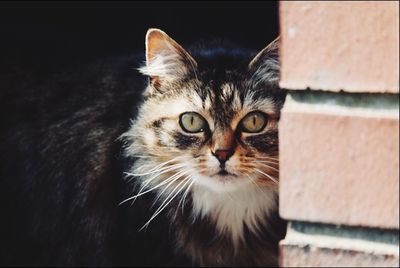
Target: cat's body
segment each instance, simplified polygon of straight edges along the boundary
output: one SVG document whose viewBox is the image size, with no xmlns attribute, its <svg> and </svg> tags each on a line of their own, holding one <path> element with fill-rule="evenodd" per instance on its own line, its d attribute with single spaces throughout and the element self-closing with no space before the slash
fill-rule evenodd
<svg viewBox="0 0 400 268">
<path fill-rule="evenodd" d="M 210 135 L 218 129 L 218 120 L 233 120 L 232 105 L 226 108 L 216 96 L 226 96 L 225 101 L 234 101 L 235 85 L 249 79 L 248 63 L 255 54 L 251 51 L 228 48 L 202 48 L 191 51 L 196 63 L 183 52 L 184 65 L 172 67 L 186 79 L 162 78 L 163 72 L 170 70 L 151 67 L 151 44 L 148 37 L 147 66 L 141 70 L 152 78 L 143 98 L 142 93 L 147 85 L 147 79 L 132 69 L 137 67 L 139 57 L 113 59 L 77 69 L 36 84 L 26 80 L 19 88 L 9 82 L 19 77 L 8 76 L 4 78 L 1 110 L 4 128 L 0 136 L 0 203 L 2 208 L 0 264 L 25 265 L 201 265 L 256 266 L 277 265 L 277 243 L 284 235 L 286 227 L 278 215 L 277 184 L 265 177 L 259 183 L 239 182 L 216 184 L 211 180 L 192 184 L 194 173 L 198 179 L 208 176 L 200 172 L 163 173 L 170 166 L 169 172 L 174 172 L 175 161 L 189 152 L 202 162 L 216 164 L 209 159 L 201 160 L 208 147 L 208 140 L 197 133 L 187 135 L 180 130 L 164 115 L 196 110 L 194 106 L 185 111 L 187 103 L 203 102 L 203 106 L 210 106 L 211 116 L 216 115 L 214 123 L 207 126 Z M 269 99 L 271 117 L 262 138 L 265 143 L 249 136 L 249 143 L 269 153 L 263 157 L 269 158 L 271 177 L 277 179 L 277 142 L 276 123 L 285 94 L 277 88 L 277 69 L 265 71 L 265 61 L 257 63 L 264 55 L 263 51 L 253 63 L 251 80 L 246 91 L 260 99 Z M 140 231 L 157 210 L 166 207 Z M 225 158 L 227 172 L 236 168 Z M 158 187 L 134 200 L 133 195 Z M 191 99 L 186 103 L 173 98 L 177 96 Z M 186 72 L 188 67 L 196 69 L 190 78 Z M 181 88 L 193 90 L 189 95 L 182 94 Z M 164 92 L 167 83 L 177 89 Z M 213 145 L 225 139 L 222 133 Z M 204 90 L 196 98 L 193 92 Z M 181 164 L 194 160 L 186 157 Z M 244 101 L 248 95 L 244 94 L 238 98 Z M 211 166 L 205 166 L 205 170 L 212 171 Z M 217 178 L 231 178 L 224 174 Z M 213 89 L 216 95 L 209 97 Z M 243 142 L 243 154 L 246 146 Z"/>
<path fill-rule="evenodd" d="M 2 130 L 0 134 L 0 174 L 1 238 L 0 263 L 18 265 L 105 265 L 114 263 L 110 251 L 119 251 L 118 239 L 115 235 L 117 228 L 116 223 L 120 193 L 123 160 L 120 156 L 121 149 L 117 139 L 127 128 L 134 111 L 140 100 L 140 88 L 146 85 L 144 80 L 132 70 L 135 58 L 125 59 L 120 58 L 101 61 L 87 66 L 74 66 L 66 68 L 63 73 L 56 73 L 40 78 L 35 74 L 13 72 L 2 79 L 2 97 L 1 106 Z"/>
</svg>

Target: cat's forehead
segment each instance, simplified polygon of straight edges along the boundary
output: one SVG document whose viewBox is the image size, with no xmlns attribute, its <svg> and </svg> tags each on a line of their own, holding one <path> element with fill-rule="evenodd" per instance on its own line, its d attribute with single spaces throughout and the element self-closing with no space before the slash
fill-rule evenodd
<svg viewBox="0 0 400 268">
<path fill-rule="evenodd" d="M 216 124 L 219 120 L 219 124 L 229 124 L 235 117 L 247 114 L 247 113 L 255 110 L 259 110 L 269 114 L 275 113 L 276 107 L 274 100 L 261 92 L 263 90 L 251 88 L 250 84 L 244 81 L 237 81 L 228 81 L 217 83 L 214 80 L 209 83 L 187 82 L 185 86 L 180 93 L 175 94 L 175 98 L 181 105 L 181 112 L 190 111 L 190 110 L 198 112 L 209 118 L 213 118 Z"/>
<path fill-rule="evenodd" d="M 260 90 L 250 89 L 248 83 L 242 83 L 226 82 L 221 84 L 217 87 L 208 87 L 204 92 L 197 91 L 197 94 L 206 94 L 202 97 L 203 101 L 203 108 L 212 110 L 216 113 L 222 113 L 226 112 L 231 113 L 239 112 L 241 110 L 251 110 L 258 109 L 273 113 L 274 109 L 274 101 L 265 94 L 260 94 Z"/>
</svg>

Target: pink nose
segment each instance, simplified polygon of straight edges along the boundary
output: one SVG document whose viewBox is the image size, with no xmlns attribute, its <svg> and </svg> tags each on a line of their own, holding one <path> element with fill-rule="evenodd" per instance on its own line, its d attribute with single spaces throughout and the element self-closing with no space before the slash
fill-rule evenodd
<svg viewBox="0 0 400 268">
<path fill-rule="evenodd" d="M 222 164 L 226 162 L 234 153 L 234 150 L 230 149 L 228 150 L 216 150 L 213 154 L 221 163 Z"/>
</svg>

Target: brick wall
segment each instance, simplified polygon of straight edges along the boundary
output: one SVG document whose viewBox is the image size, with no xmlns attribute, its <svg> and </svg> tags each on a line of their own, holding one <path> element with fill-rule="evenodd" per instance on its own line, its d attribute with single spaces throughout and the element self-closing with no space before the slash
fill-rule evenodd
<svg viewBox="0 0 400 268">
<path fill-rule="evenodd" d="M 280 125 L 280 215 L 290 221 L 286 238 L 280 244 L 281 266 L 399 266 L 399 2 L 285 2 L 280 2 L 281 47 L 280 51 L 281 71 L 280 86 L 290 91 L 283 110 Z"/>
</svg>

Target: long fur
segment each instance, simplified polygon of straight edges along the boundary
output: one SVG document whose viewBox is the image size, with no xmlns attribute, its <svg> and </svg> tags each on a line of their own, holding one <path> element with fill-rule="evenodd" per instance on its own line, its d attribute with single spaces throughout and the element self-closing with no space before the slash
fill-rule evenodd
<svg viewBox="0 0 400 268">
<path fill-rule="evenodd" d="M 0 203 L 3 218 L 0 222 L 0 264 L 18 266 L 144 266 L 273 266 L 277 265 L 277 243 L 285 235 L 286 225 L 278 216 L 278 154 L 277 125 L 285 94 L 277 85 L 278 70 L 270 65 L 271 55 L 265 53 L 249 66 L 249 62 L 254 58 L 255 52 L 222 43 L 209 43 L 188 49 L 192 59 L 180 51 L 175 56 L 170 50 L 157 55 L 141 69 L 142 75 L 135 70 L 144 57 L 138 55 L 100 60 L 94 63 L 65 65 L 60 72 L 33 70 L 8 70 L 0 75 L 2 129 L 0 136 Z M 213 177 L 212 173 L 218 171 L 218 161 L 209 151 L 219 141 L 211 136 L 223 137 L 227 128 L 235 129 L 246 114 L 254 109 L 261 110 L 270 116 L 268 126 L 258 135 L 242 134 L 234 155 L 226 163 L 227 169 L 240 175 L 234 180 Z M 179 126 L 179 115 L 188 111 L 196 111 L 206 119 L 210 128 L 206 136 L 202 134 L 186 135 Z"/>
<path fill-rule="evenodd" d="M 277 122 L 284 95 L 277 87 L 279 72 L 277 61 L 277 43 L 272 44 L 257 55 L 252 61 L 248 58 L 237 57 L 233 65 L 229 53 L 215 54 L 207 59 L 215 61 L 205 66 L 196 62 L 195 69 L 183 61 L 181 56 L 190 53 L 175 50 L 169 45 L 163 50 L 157 42 L 157 51 L 147 51 L 154 58 L 140 69 L 143 74 L 160 79 L 157 85 L 149 83 L 147 91 L 152 93 L 141 106 L 137 119 L 133 121 L 130 129 L 122 136 L 125 143 L 125 153 L 127 157 L 138 158 L 128 176 L 139 185 L 137 192 L 122 203 L 134 200 L 149 192 L 155 192 L 158 201 L 155 212 L 144 225 L 147 229 L 164 211 L 173 226 L 178 226 L 177 217 L 190 218 L 193 222 L 207 220 L 214 228 L 214 235 L 221 236 L 232 244 L 234 253 L 240 251 L 251 237 L 259 238 L 264 226 L 270 227 L 268 220 L 277 211 L 278 179 L 278 155 Z M 213 146 L 232 132 L 238 133 L 241 119 L 251 111 L 262 111 L 268 115 L 268 125 L 263 131 L 254 135 L 240 132 L 234 155 L 226 163 L 226 169 L 233 175 L 222 178 L 215 175 L 219 170 L 219 163 L 212 153 Z M 183 131 L 178 123 L 180 114 L 193 111 L 201 115 L 207 122 L 209 133 L 188 134 Z M 267 259 L 256 261 L 265 265 L 276 264 L 276 257 L 271 253 Z M 179 250 L 197 262 L 190 247 L 182 246 Z M 200 263 L 206 265 L 213 263 L 212 259 L 207 259 L 199 247 L 198 254 L 202 255 Z M 219 249 L 213 257 L 220 258 L 224 249 Z M 183 213 L 185 205 L 190 207 L 188 214 Z M 200 55 L 204 51 L 193 58 L 205 61 Z M 168 37 L 162 38 L 163 33 L 156 34 L 166 41 Z M 181 233 L 179 228 L 174 229 L 176 233 Z M 272 249 L 275 242 L 270 241 Z M 186 227 L 196 232 L 195 228 Z M 229 65 L 217 66 L 222 63 Z M 188 237 L 180 239 L 192 239 Z"/>
</svg>

